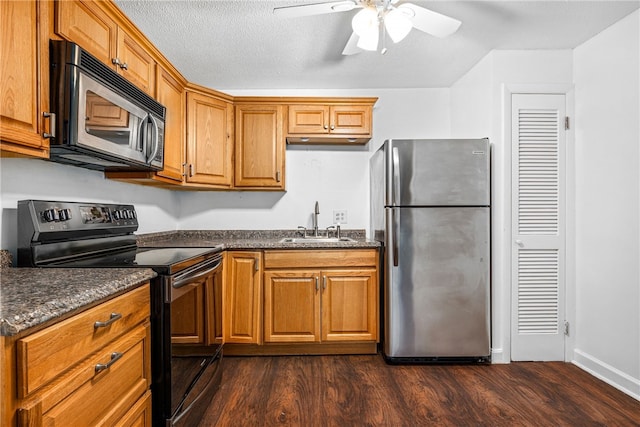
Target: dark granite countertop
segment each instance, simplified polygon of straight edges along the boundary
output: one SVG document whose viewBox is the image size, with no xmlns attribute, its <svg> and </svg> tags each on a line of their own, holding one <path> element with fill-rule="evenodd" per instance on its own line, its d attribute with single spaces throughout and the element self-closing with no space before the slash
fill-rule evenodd
<svg viewBox="0 0 640 427">
<path fill-rule="evenodd" d="M 380 248 L 380 243 L 373 240 L 366 239 L 364 230 L 343 230 L 340 236 L 352 238 L 353 241 L 330 242 L 318 241 L 298 243 L 284 243 L 280 241 L 284 238 L 301 236 L 296 230 L 184 230 L 137 235 L 138 246 L 149 247 L 210 247 L 223 244 L 224 249 L 231 250 L 278 249 L 328 249 L 333 248 L 337 249 Z"/>
<path fill-rule="evenodd" d="M 0 257 L 0 336 L 11 336 L 94 303 L 107 299 L 111 296 L 133 288 L 155 276 L 153 270 L 147 269 L 89 268 L 85 269 L 59 268 L 48 269 L 28 268 L 10 268 L 11 258 L 7 251 L 2 251 Z M 336 249 L 379 248 L 381 243 L 366 239 L 364 230 L 342 230 L 342 237 L 350 237 L 354 241 L 328 242 L 319 241 L 299 243 L 280 243 L 284 237 L 301 237 L 296 230 L 185 230 L 145 234 L 137 236 L 139 246 L 148 247 L 208 247 L 223 245 L 224 249 L 238 250 L 273 249 Z"/>
<path fill-rule="evenodd" d="M 132 289 L 157 275 L 151 269 L 133 268 L 93 268 L 89 269 L 53 268 L 48 269 L 28 268 L 1 268 L 0 273 L 0 336 L 11 336 L 94 303 L 99 302 L 127 290 Z"/>
</svg>

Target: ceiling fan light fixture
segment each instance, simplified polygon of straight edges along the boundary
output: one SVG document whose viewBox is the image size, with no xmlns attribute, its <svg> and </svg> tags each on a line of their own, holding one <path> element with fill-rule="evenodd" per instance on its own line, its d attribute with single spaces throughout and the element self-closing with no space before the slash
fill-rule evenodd
<svg viewBox="0 0 640 427">
<path fill-rule="evenodd" d="M 377 27 L 376 29 L 368 32 L 359 37 L 357 45 L 358 48 L 369 51 L 376 51 L 378 46 L 379 32 Z"/>
<path fill-rule="evenodd" d="M 372 32 L 373 30 L 378 31 L 379 19 L 377 10 L 369 7 L 365 7 L 355 15 L 352 20 L 352 28 L 355 33 L 362 38 L 366 34 Z"/>
<path fill-rule="evenodd" d="M 384 24 L 387 32 L 394 43 L 397 43 L 404 39 L 409 33 L 413 27 L 412 23 L 405 13 L 397 9 L 391 9 L 384 17 Z"/>
</svg>

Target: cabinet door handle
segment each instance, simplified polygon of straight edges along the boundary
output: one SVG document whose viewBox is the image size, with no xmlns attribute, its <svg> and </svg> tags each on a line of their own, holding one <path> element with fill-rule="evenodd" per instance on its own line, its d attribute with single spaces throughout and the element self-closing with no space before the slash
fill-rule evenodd
<svg viewBox="0 0 640 427">
<path fill-rule="evenodd" d="M 189 176 L 192 177 L 193 177 L 194 173 L 194 168 L 193 164 L 189 164 Z"/>
<path fill-rule="evenodd" d="M 94 328 L 97 329 L 102 327 L 106 327 L 108 326 L 119 319 L 122 318 L 122 314 L 113 312 L 115 313 L 111 313 L 110 318 L 106 321 L 96 321 L 94 324 Z"/>
<path fill-rule="evenodd" d="M 335 125 L 331 125 L 330 128 L 331 130 L 335 130 Z"/>
<path fill-rule="evenodd" d="M 276 173 L 276 182 L 280 182 L 281 180 L 281 173 L 282 172 L 278 171 Z"/>
<path fill-rule="evenodd" d="M 255 261 L 254 268 L 257 273 L 259 270 L 259 258 L 257 257 L 256 256 Z"/>
<path fill-rule="evenodd" d="M 119 58 L 115 57 L 117 58 L 112 58 L 112 64 L 119 66 L 120 66 L 121 63 L 120 62 Z"/>
<path fill-rule="evenodd" d="M 323 276 L 323 291 L 326 290 L 327 284 L 327 277 L 325 276 Z"/>
<path fill-rule="evenodd" d="M 328 129 L 328 125 L 324 124 L 326 125 L 323 126 L 325 130 Z"/>
<path fill-rule="evenodd" d="M 43 117 L 48 118 L 50 118 L 50 133 L 44 132 L 43 135 L 44 138 L 55 138 L 56 136 L 56 117 L 55 113 L 45 112 L 43 112 Z"/>
<path fill-rule="evenodd" d="M 119 65 L 121 69 L 126 70 L 128 70 L 128 65 L 127 63 L 123 63 Z"/>
<path fill-rule="evenodd" d="M 123 353 L 119 352 L 113 352 L 112 354 L 111 352 L 111 357 L 110 361 L 105 364 L 103 364 L 99 363 L 95 365 L 95 373 L 98 373 L 104 370 L 108 369 L 117 361 L 123 356 Z"/>
<path fill-rule="evenodd" d="M 316 290 L 318 293 L 319 289 L 319 279 L 316 275 L 315 280 Z"/>
</svg>

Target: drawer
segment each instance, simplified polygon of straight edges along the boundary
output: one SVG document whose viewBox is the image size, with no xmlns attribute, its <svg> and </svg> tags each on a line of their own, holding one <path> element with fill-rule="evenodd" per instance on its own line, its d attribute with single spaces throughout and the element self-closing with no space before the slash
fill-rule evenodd
<svg viewBox="0 0 640 427">
<path fill-rule="evenodd" d="M 133 421 L 137 418 L 131 411 L 135 411 L 141 397 L 147 393 L 150 384 L 149 345 L 148 329 L 142 325 L 114 342 L 109 343 L 104 349 L 90 358 L 90 363 L 85 365 L 86 381 L 66 398 L 49 410 L 43 407 L 42 425 L 50 426 L 112 426 L 127 417 Z M 109 367 L 96 373 L 97 364 L 109 365 Z M 122 355 L 114 358 L 114 354 Z"/>
<path fill-rule="evenodd" d="M 150 298 L 149 285 L 147 284 L 56 324 L 17 341 L 17 393 L 20 398 L 27 396 L 93 353 L 142 322 L 150 316 Z M 96 322 L 106 322 L 102 325 Z"/>
<path fill-rule="evenodd" d="M 152 421 L 151 392 L 147 391 L 123 417 L 115 424 L 115 427 L 151 427 Z"/>
<path fill-rule="evenodd" d="M 315 268 L 338 267 L 367 266 L 377 267 L 377 251 L 370 249 L 349 249 L 347 250 L 269 250 L 264 252 L 264 268 L 268 269 L 275 268 Z"/>
</svg>

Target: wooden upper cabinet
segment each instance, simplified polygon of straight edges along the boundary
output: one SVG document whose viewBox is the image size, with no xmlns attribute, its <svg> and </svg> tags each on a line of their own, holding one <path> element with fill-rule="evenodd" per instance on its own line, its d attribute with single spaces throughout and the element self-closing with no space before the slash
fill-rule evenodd
<svg viewBox="0 0 640 427">
<path fill-rule="evenodd" d="M 76 43 L 82 47 L 102 62 L 108 65 L 112 64 L 112 59 L 116 57 L 118 27 L 115 21 L 108 16 L 94 1 L 78 0 L 80 1 L 56 1 L 56 8 L 55 32 L 65 39 Z"/>
<path fill-rule="evenodd" d="M 119 73 L 145 92 L 153 96 L 155 92 L 156 63 L 153 57 L 134 38 L 121 28 L 119 28 L 118 33 L 117 58 L 120 63 L 117 67 L 118 74 Z"/>
<path fill-rule="evenodd" d="M 285 164 L 285 143 L 283 131 L 283 106 L 275 104 L 236 104 L 235 123 L 236 134 L 235 151 L 235 172 L 234 187 L 242 189 L 263 189 L 284 190 L 285 186 L 284 168 Z"/>
<path fill-rule="evenodd" d="M 365 143 L 372 137 L 372 109 L 376 99 L 360 99 L 342 99 L 333 101 L 327 100 L 304 104 L 288 104 L 287 125 L 287 142 L 292 143 Z"/>
<path fill-rule="evenodd" d="M 1 1 L 0 6 L 0 50 L 5 56 L 0 63 L 0 146 L 3 156 L 11 153 L 40 157 L 49 157 L 49 141 L 42 135 L 49 130 L 49 119 L 43 116 L 49 109 L 49 26 L 49 4 L 45 2 L 31 2 Z"/>
<path fill-rule="evenodd" d="M 230 188 L 232 180 L 232 146 L 233 103 L 204 93 L 187 92 L 187 152 L 186 183 L 206 184 Z"/>
<path fill-rule="evenodd" d="M 79 45 L 105 64 L 110 65 L 120 74 L 144 91 L 154 97 L 155 93 L 156 62 L 151 54 L 147 52 L 138 39 L 124 29 L 95 1 L 79 0 L 75 1 L 56 1 L 56 19 L 55 30 L 58 35 Z M 107 3 L 103 3 L 104 7 L 114 7 Z"/>
<path fill-rule="evenodd" d="M 157 172 L 158 176 L 174 181 L 178 184 L 182 182 L 183 178 L 184 148 L 185 150 L 185 129 L 184 125 L 185 121 L 185 91 L 184 86 L 181 82 L 165 69 L 158 67 L 157 78 L 157 99 L 166 109 L 164 144 L 164 165 L 162 170 Z"/>
</svg>

